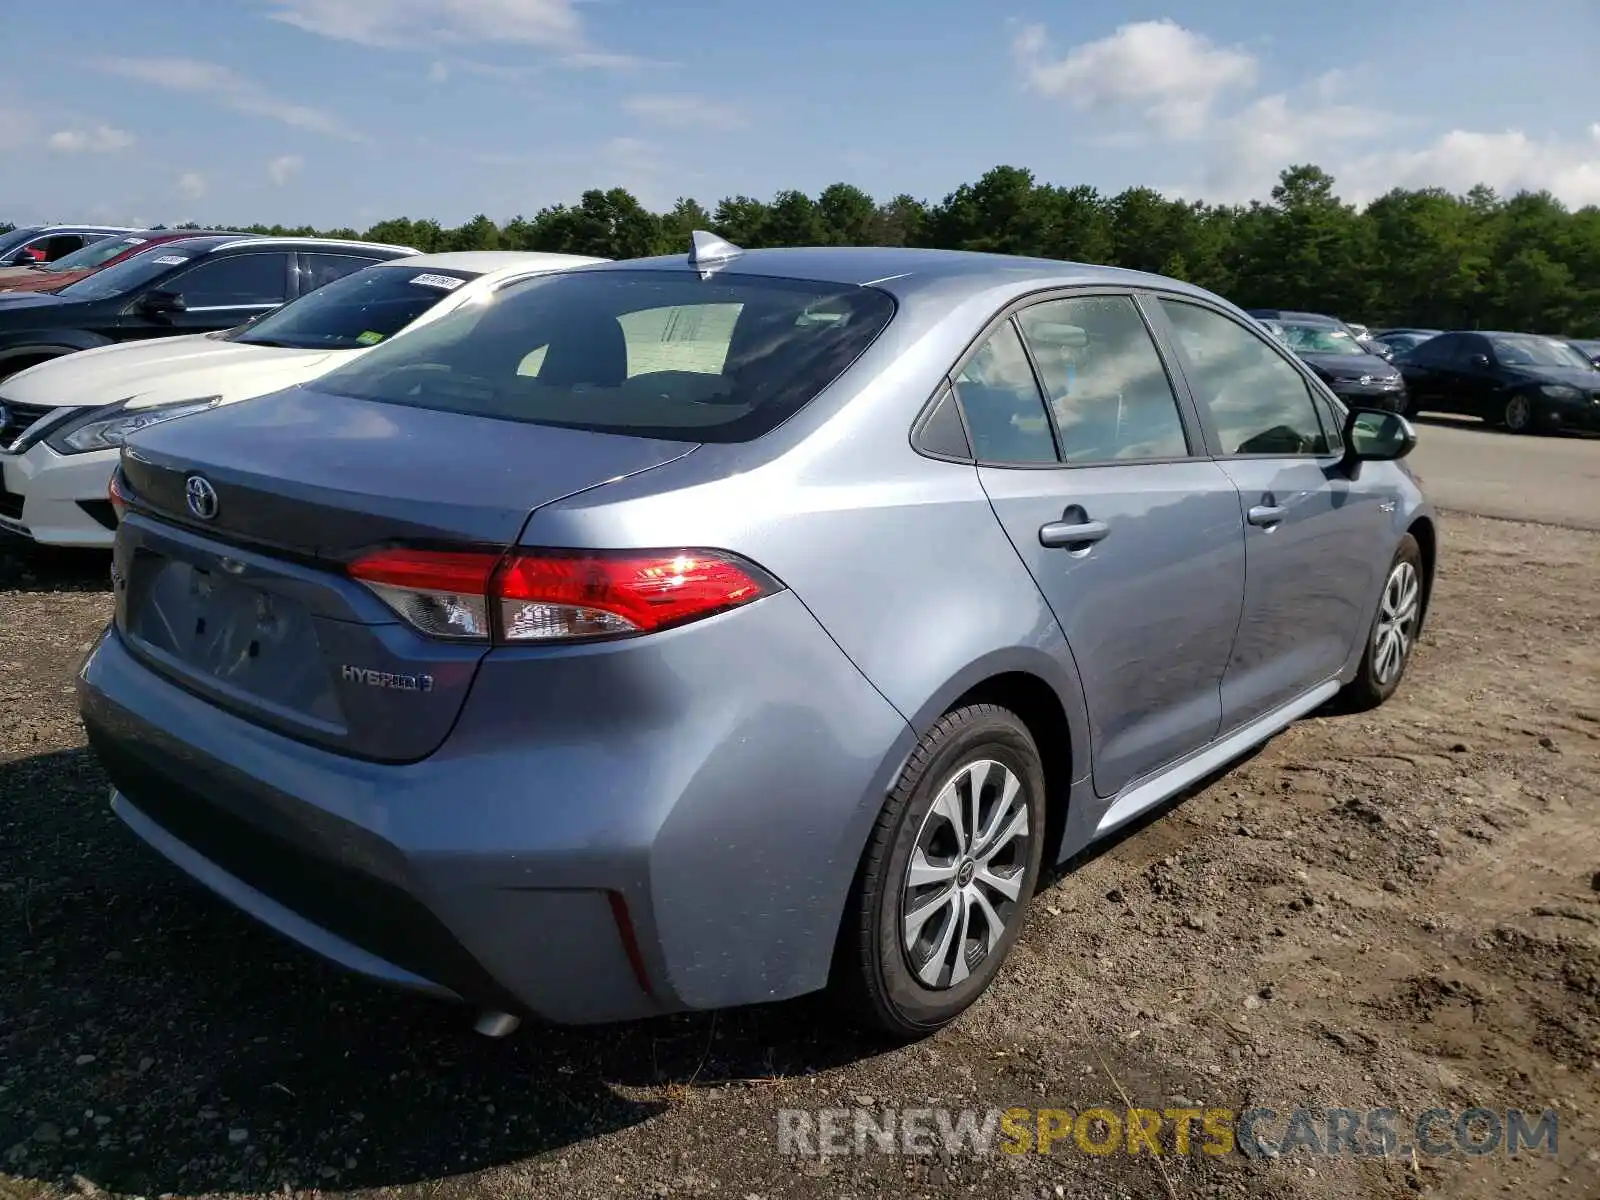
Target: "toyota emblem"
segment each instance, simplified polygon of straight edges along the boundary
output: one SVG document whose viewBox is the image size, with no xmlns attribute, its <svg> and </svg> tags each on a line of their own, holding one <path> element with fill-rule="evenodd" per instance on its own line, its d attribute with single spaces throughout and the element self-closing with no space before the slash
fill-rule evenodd
<svg viewBox="0 0 1600 1200">
<path fill-rule="evenodd" d="M 202 520 L 212 520 L 216 517 L 219 506 L 218 496 L 212 484 L 201 475 L 193 474 L 187 477 L 185 484 L 185 495 L 188 508 L 197 517 Z"/>
</svg>

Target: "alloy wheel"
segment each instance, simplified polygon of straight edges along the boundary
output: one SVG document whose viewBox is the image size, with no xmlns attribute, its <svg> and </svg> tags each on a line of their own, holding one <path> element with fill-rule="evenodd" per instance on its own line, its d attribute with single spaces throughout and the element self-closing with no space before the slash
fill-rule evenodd
<svg viewBox="0 0 1600 1200">
<path fill-rule="evenodd" d="M 913 975 L 926 989 L 943 990 L 961 984 L 998 944 L 1021 908 L 1019 900 L 1027 872 L 1031 800 L 1014 771 L 998 761 L 985 759 L 965 764 L 941 787 L 919 830 L 906 871 L 901 900 L 902 944 Z"/>
<path fill-rule="evenodd" d="M 1506 428 L 1512 432 L 1523 432 L 1530 426 L 1532 419 L 1532 407 L 1527 397 L 1519 395 L 1511 398 L 1505 406 L 1504 421 Z"/>
<path fill-rule="evenodd" d="M 1402 560 L 1395 565 L 1385 585 L 1373 634 L 1372 669 L 1379 686 L 1386 687 L 1400 675 L 1413 648 L 1420 607 L 1420 577 L 1413 563 Z"/>
</svg>

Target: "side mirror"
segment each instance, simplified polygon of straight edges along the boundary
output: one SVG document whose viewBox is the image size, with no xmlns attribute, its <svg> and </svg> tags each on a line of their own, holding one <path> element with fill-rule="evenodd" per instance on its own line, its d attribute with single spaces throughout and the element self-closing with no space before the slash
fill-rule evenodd
<svg viewBox="0 0 1600 1200">
<path fill-rule="evenodd" d="M 145 314 L 153 316 L 169 315 L 186 311 L 186 303 L 181 293 L 159 290 L 155 290 L 145 294 L 140 301 L 140 307 Z"/>
<path fill-rule="evenodd" d="M 1469 364 L 1475 368 L 1486 369 L 1492 365 L 1488 356 L 1480 353 L 1472 355 L 1469 359 Z"/>
<path fill-rule="evenodd" d="M 1345 462 L 1352 464 L 1367 461 L 1394 461 L 1405 457 L 1414 449 L 1418 437 L 1411 423 L 1403 416 L 1393 411 L 1374 409 L 1351 409 L 1344 426 Z"/>
</svg>

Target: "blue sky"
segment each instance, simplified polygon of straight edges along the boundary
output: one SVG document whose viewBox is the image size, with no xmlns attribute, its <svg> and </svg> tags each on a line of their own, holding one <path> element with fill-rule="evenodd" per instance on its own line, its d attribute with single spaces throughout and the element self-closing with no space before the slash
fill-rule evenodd
<svg viewBox="0 0 1600 1200">
<path fill-rule="evenodd" d="M 68 0 L 7 6 L 0 43 L 0 219 L 368 225 L 387 215 L 431 216 L 455 224 L 481 211 L 499 220 L 577 197 L 586 187 L 624 185 L 657 209 L 686 194 L 703 200 L 852 181 L 880 198 L 904 191 L 932 201 L 999 162 L 1025 166 L 1050 181 L 1116 190 L 1135 183 L 1212 201 L 1263 196 L 1283 165 L 1313 160 L 1334 173 L 1345 196 L 1360 202 L 1397 185 L 1548 187 L 1571 204 L 1600 203 L 1600 0 L 1340 0 L 1336 3 L 1176 0 L 1149 9 L 1103 0 L 1013 0 L 993 8 L 958 0 L 685 0 L 649 5 L 632 0 Z"/>
</svg>

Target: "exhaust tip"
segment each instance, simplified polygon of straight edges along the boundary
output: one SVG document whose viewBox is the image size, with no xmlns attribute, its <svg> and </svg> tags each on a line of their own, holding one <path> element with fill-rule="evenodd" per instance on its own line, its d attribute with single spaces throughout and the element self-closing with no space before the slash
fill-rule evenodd
<svg viewBox="0 0 1600 1200">
<path fill-rule="evenodd" d="M 477 1018 L 474 1024 L 474 1030 L 484 1036 L 497 1039 L 506 1037 L 515 1031 L 521 1024 L 521 1019 L 511 1014 L 499 1011 L 483 1011 Z"/>
</svg>

